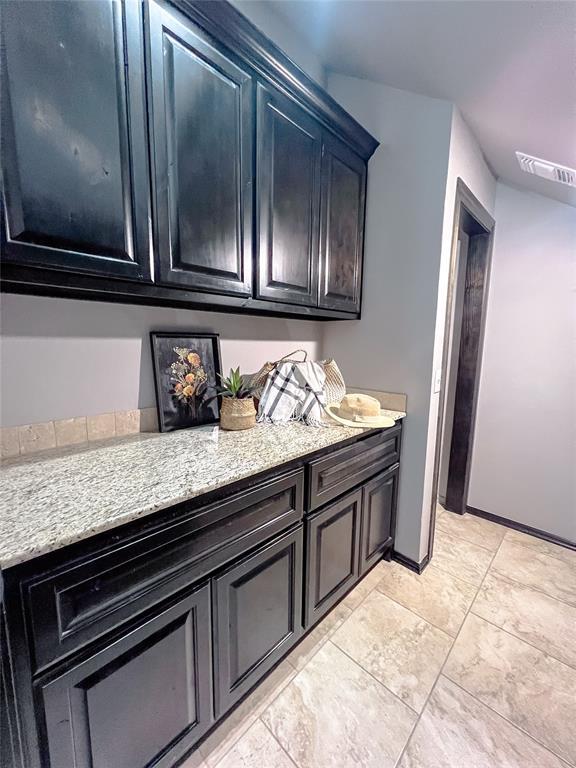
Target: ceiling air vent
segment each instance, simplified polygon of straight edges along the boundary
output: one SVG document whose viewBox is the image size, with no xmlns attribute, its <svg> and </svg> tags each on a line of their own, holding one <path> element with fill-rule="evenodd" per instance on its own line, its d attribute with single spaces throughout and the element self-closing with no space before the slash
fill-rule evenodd
<svg viewBox="0 0 576 768">
<path fill-rule="evenodd" d="M 576 170 L 547 161 L 540 158 L 533 157 L 517 151 L 516 155 L 521 168 L 524 171 L 552 181 L 558 182 L 569 186 L 576 187 Z"/>
</svg>

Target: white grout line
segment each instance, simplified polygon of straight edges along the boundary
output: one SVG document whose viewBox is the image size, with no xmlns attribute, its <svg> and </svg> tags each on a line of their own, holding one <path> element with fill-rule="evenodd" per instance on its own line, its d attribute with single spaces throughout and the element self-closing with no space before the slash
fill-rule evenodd
<svg viewBox="0 0 576 768">
<path fill-rule="evenodd" d="M 364 672 L 396 699 L 399 702 L 406 708 L 409 709 L 412 714 L 419 715 L 418 711 L 411 705 L 401 699 L 400 696 L 389 688 L 371 672 L 364 667 L 362 665 L 358 660 L 354 658 L 345 650 L 331 640 L 329 641 L 335 649 L 339 651 Z"/>
<path fill-rule="evenodd" d="M 475 593 L 470 602 L 457 633 L 453 636 L 424 617 L 419 615 L 416 611 L 401 603 L 378 589 L 380 580 L 372 586 L 358 604 L 353 609 L 345 604 L 346 597 L 332 610 L 336 610 L 340 605 L 350 608 L 350 614 L 342 621 L 320 638 L 313 650 L 312 654 L 301 669 L 296 669 L 286 658 L 282 663 L 287 662 L 297 672 L 284 686 L 283 684 L 263 710 L 259 711 L 254 720 L 242 734 L 234 741 L 215 767 L 216 768 L 253 726 L 255 722 L 259 720 L 274 738 L 295 768 L 300 768 L 296 762 L 284 748 L 271 730 L 262 719 L 263 715 L 290 684 L 305 670 L 316 655 L 326 644 L 330 643 L 389 693 L 406 708 L 417 716 L 409 736 L 394 766 L 399 766 L 423 715 L 427 708 L 429 700 L 442 676 L 458 687 L 480 704 L 490 710 L 552 754 L 570 766 L 565 758 L 559 755 L 532 735 L 513 722 L 447 676 L 443 675 L 444 669 L 463 628 L 467 618 L 471 614 L 491 624 L 502 631 L 571 668 L 568 664 L 497 625 L 485 619 L 474 612 L 473 607 L 486 578 L 492 572 L 501 573 L 496 569 L 492 570 L 494 560 L 506 538 L 506 532 L 495 550 L 479 545 L 465 538 L 443 530 L 445 534 L 454 539 L 464 541 L 468 544 L 490 552 L 492 556 L 479 584 L 475 584 L 446 570 L 432 560 L 429 563 L 448 576 L 475 588 Z M 451 641 L 450 647 L 420 712 L 409 705 L 338 645 L 332 639 L 336 632 L 348 621 L 365 602 L 375 590 L 411 613 L 420 620 L 425 622 L 444 633 Z M 571 604 L 529 585 L 517 581 L 506 574 L 502 574 L 503 576 L 567 605 Z M 555 556 L 541 552 L 537 553 L 558 560 Z M 326 622 L 331 612 L 321 620 Z M 382 564 L 380 563 L 374 568 L 380 568 Z M 527 549 L 534 549 L 529 547 L 523 547 Z"/>
<path fill-rule="evenodd" d="M 540 741 L 533 735 L 520 726 L 519 724 L 511 720 L 506 716 L 494 709 L 460 684 L 444 674 L 443 677 L 473 699 L 479 704 L 487 709 L 506 722 L 516 730 L 521 732 L 521 733 L 540 746 L 546 751 L 558 758 L 563 763 L 567 766 L 575 766 L 567 758 L 560 755 L 549 746 Z"/>
<path fill-rule="evenodd" d="M 291 756 L 289 752 L 285 749 L 278 739 L 272 731 L 263 720 L 259 717 L 258 719 L 270 734 L 276 743 L 277 743 L 281 750 L 287 757 L 290 763 L 296 767 L 294 768 L 299 768 L 298 764 L 295 761 Z"/>
<path fill-rule="evenodd" d="M 526 644 L 544 655 L 549 657 L 567 667 L 576 671 L 576 665 L 567 662 L 559 658 L 549 651 L 545 651 L 540 647 L 522 637 L 520 637 L 516 634 L 494 622 L 475 612 L 472 605 L 469 613 L 487 623 L 518 641 Z M 476 598 L 474 600 L 475 603 Z"/>
<path fill-rule="evenodd" d="M 507 722 L 513 727 L 541 746 L 547 751 L 557 757 L 567 765 L 572 765 L 564 757 L 558 754 L 547 745 L 538 740 L 535 736 L 522 728 L 486 703 L 448 676 L 443 674 L 445 667 L 467 619 L 470 614 L 477 616 L 473 611 L 473 606 L 486 579 L 492 570 L 493 563 L 506 537 L 504 537 L 495 551 L 487 569 L 466 612 L 464 619 L 439 672 L 418 718 L 395 765 L 399 765 L 419 724 L 421 718 L 427 708 L 429 700 L 436 687 L 441 676 L 444 677 L 489 710 Z M 522 642 L 527 642 L 489 621 L 488 622 L 500 630 Z M 554 658 L 552 655 L 532 646 L 544 654 Z M 478 618 L 486 621 L 482 616 Z"/>
<path fill-rule="evenodd" d="M 501 545 L 501 543 L 498 548 L 494 553 L 486 572 L 481 582 L 476 588 L 476 592 L 470 603 L 456 636 L 452 639 L 452 643 L 447 653 L 444 661 L 439 671 L 418 717 L 395 764 L 395 766 L 399 766 L 414 734 L 427 707 L 430 699 L 443 672 L 445 666 L 450 656 L 455 644 L 459 637 L 466 621 L 468 615 L 482 585 L 482 584 Z"/>
</svg>

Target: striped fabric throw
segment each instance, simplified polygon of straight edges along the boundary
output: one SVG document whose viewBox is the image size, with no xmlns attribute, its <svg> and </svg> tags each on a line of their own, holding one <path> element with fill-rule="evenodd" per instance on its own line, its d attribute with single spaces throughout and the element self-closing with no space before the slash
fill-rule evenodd
<svg viewBox="0 0 576 768">
<path fill-rule="evenodd" d="M 322 366 L 314 362 L 295 363 L 291 362 L 285 362 L 278 365 L 269 373 L 260 402 L 257 421 L 278 424 L 285 424 L 292 420 L 299 420 L 313 426 L 322 426 L 321 416 L 325 402 L 324 386 L 325 382 L 325 374 Z"/>
</svg>

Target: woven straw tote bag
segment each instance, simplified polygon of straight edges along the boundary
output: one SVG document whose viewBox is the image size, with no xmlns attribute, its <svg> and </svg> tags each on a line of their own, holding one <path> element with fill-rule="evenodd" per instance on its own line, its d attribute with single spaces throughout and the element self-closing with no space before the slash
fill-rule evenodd
<svg viewBox="0 0 576 768">
<path fill-rule="evenodd" d="M 326 404 L 339 403 L 341 402 L 346 393 L 346 386 L 341 372 L 335 360 L 329 359 L 320 361 L 326 376 L 325 387 Z"/>
</svg>

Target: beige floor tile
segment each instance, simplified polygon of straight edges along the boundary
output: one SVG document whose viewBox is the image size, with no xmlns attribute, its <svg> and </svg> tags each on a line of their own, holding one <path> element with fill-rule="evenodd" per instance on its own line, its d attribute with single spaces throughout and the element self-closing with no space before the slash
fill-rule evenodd
<svg viewBox="0 0 576 768">
<path fill-rule="evenodd" d="M 379 582 L 382 574 L 382 570 L 384 562 L 377 564 L 342 601 L 345 606 L 353 610 L 359 606 L 366 597 L 376 586 Z"/>
<path fill-rule="evenodd" d="M 567 604 L 525 585 L 510 579 L 496 571 L 490 571 L 482 584 L 472 608 L 474 613 L 560 660 L 576 668 L 576 607 Z"/>
<path fill-rule="evenodd" d="M 382 570 L 382 578 L 377 586 L 378 590 L 415 613 L 435 626 L 452 635 L 456 635 L 477 592 L 476 587 L 430 564 L 420 576 L 397 563 L 388 563 Z"/>
<path fill-rule="evenodd" d="M 442 676 L 434 689 L 400 763 L 400 768 L 566 768 L 566 764 L 524 733 Z"/>
<path fill-rule="evenodd" d="M 209 767 L 216 766 L 242 736 L 256 721 L 259 716 L 271 703 L 295 676 L 296 672 L 290 663 L 285 660 L 220 724 L 200 746 L 200 751 Z"/>
<path fill-rule="evenodd" d="M 350 615 L 352 610 L 341 602 L 335 608 L 320 621 L 287 657 L 288 661 L 298 670 L 302 669 L 305 665 L 322 646 L 330 636 Z"/>
<path fill-rule="evenodd" d="M 521 532 L 512 529 L 508 529 L 506 535 L 506 540 L 520 544 L 542 554 L 551 556 L 561 560 L 569 564 L 576 564 L 576 551 Z"/>
<path fill-rule="evenodd" d="M 449 534 L 496 552 L 506 533 L 506 528 L 490 521 L 468 514 L 460 515 L 443 510 L 437 517 L 436 526 Z"/>
<path fill-rule="evenodd" d="M 576 670 L 551 657 L 476 616 L 469 614 L 451 652 L 444 670 L 445 675 L 561 757 L 576 764 Z"/>
<path fill-rule="evenodd" d="M 233 748 L 218 764 L 218 768 L 294 768 L 293 763 L 264 724 L 258 719 L 242 737 Z"/>
<path fill-rule="evenodd" d="M 452 645 L 452 638 L 376 590 L 369 595 L 362 604 L 331 638 L 334 643 L 414 710 L 420 712 Z"/>
<path fill-rule="evenodd" d="M 431 563 L 449 573 L 474 585 L 479 586 L 493 558 L 493 552 L 487 549 L 450 535 L 441 528 L 437 528 L 435 533 L 433 557 Z"/>
<path fill-rule="evenodd" d="M 416 719 L 415 714 L 364 670 L 328 641 L 263 714 L 262 718 L 284 748 L 300 768 L 392 768 L 400 755 Z"/>
<path fill-rule="evenodd" d="M 542 554 L 534 549 L 526 547 L 511 540 L 505 539 L 492 564 L 492 568 L 514 580 L 535 588 L 561 600 L 576 606 L 576 562 L 570 563 Z"/>
</svg>

